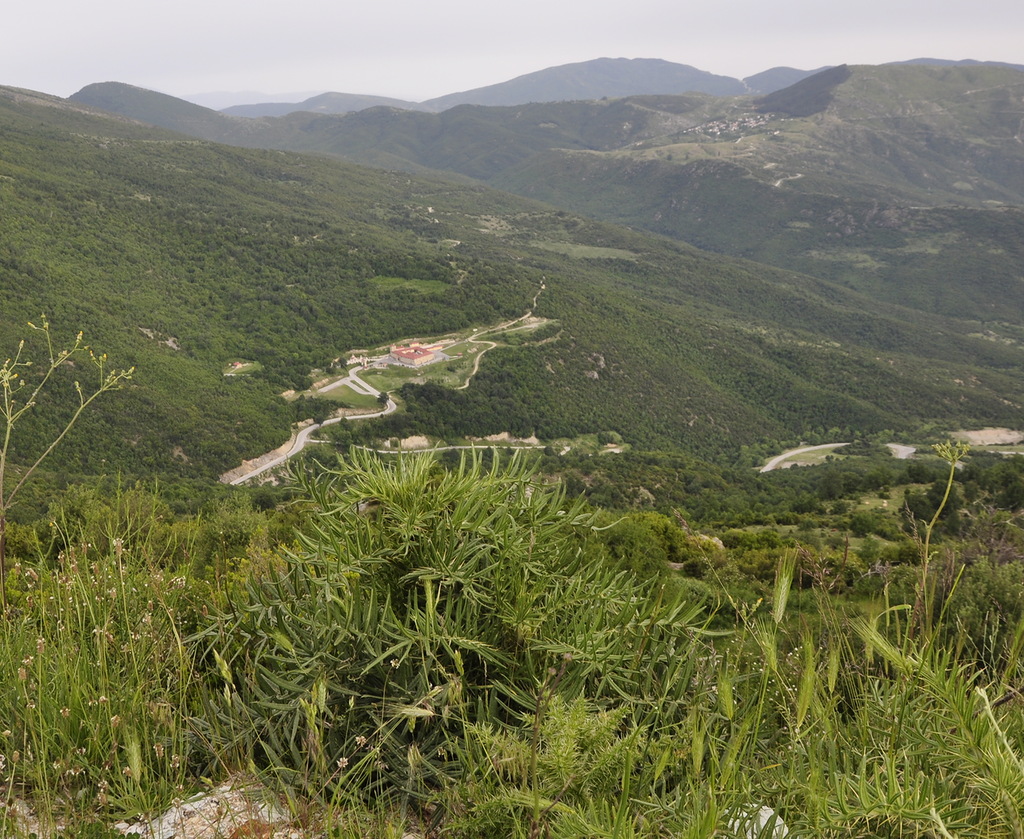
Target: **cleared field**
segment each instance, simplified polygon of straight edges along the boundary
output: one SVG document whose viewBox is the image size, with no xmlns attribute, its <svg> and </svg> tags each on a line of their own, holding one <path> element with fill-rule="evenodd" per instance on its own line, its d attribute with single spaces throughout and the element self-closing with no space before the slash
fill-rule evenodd
<svg viewBox="0 0 1024 839">
<path fill-rule="evenodd" d="M 264 367 L 259 362 L 237 359 L 233 359 L 226 364 L 222 370 L 222 373 L 227 376 L 236 375 L 244 375 L 260 371 Z"/>
<path fill-rule="evenodd" d="M 360 373 L 359 377 L 368 384 L 380 391 L 390 392 L 397 389 L 407 382 L 424 380 L 426 372 L 429 368 L 421 370 L 394 366 L 390 366 L 383 368 L 375 368 L 371 370 L 366 370 Z"/>
<path fill-rule="evenodd" d="M 378 406 L 378 402 L 377 397 L 356 391 L 346 385 L 318 394 L 320 398 L 341 404 L 353 408 L 373 408 Z"/>
<path fill-rule="evenodd" d="M 371 283 L 377 286 L 391 290 L 399 290 L 417 292 L 424 294 L 434 294 L 441 293 L 446 290 L 447 284 L 437 280 L 425 280 L 378 276 L 371 279 Z"/>
</svg>

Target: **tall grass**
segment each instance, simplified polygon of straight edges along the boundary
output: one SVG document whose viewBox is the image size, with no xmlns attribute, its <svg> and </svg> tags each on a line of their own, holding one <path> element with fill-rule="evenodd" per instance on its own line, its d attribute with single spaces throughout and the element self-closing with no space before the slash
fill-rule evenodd
<svg viewBox="0 0 1024 839">
<path fill-rule="evenodd" d="M 105 549 L 95 548 L 75 532 L 63 532 L 59 540 L 65 547 L 54 561 L 24 559 L 13 567 L 9 584 L 11 600 L 0 635 L 0 755 L 6 797 L 29 799 L 45 827 L 59 823 L 152 812 L 194 785 L 197 756 L 204 752 L 190 721 L 197 679 L 191 654 L 181 640 L 182 627 L 187 625 L 189 582 L 185 575 L 159 566 L 146 539 L 112 537 Z M 16 835 L 8 816 L 0 835 Z M 130 521 L 143 530 L 146 522 Z"/>
<path fill-rule="evenodd" d="M 607 706 L 538 702 L 536 716 L 524 718 L 517 732 L 485 724 L 473 727 L 462 759 L 466 774 L 447 794 L 451 831 L 457 836 L 603 836 L 772 836 L 795 835 L 855 837 L 1021 837 L 1024 808 L 1024 731 L 1017 656 L 1006 656 L 997 671 L 958 657 L 961 646 L 946 624 L 945 594 L 929 584 L 932 519 L 921 542 L 919 615 L 906 620 L 850 618 L 837 608 L 830 592 L 817 590 L 818 612 L 813 623 L 787 612 L 794 567 L 792 558 L 781 561 L 769 603 L 736 604 L 736 629 L 709 651 L 702 652 L 689 685 L 689 712 L 681 723 L 657 707 L 646 720 L 618 716 L 609 733 Z"/>
</svg>

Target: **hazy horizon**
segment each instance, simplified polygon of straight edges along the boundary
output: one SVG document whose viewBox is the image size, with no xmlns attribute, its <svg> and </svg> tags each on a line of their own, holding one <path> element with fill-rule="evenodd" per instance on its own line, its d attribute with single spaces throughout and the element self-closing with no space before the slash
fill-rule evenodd
<svg viewBox="0 0 1024 839">
<path fill-rule="evenodd" d="M 281 101 L 304 92 L 332 91 L 389 97 L 417 102 L 498 83 L 542 69 L 605 57 L 657 58 L 740 79 L 780 65 L 807 70 L 835 64 L 877 64 L 921 58 L 966 59 L 1024 64 L 1024 5 L 1017 0 L 991 0 L 982 11 L 976 2 L 953 0 L 937 6 L 920 0 L 872 0 L 841 7 L 804 0 L 782 0 L 770 6 L 753 0 L 729 0 L 695 9 L 671 0 L 638 0 L 626 7 L 603 0 L 566 0 L 561 4 L 524 0 L 514 6 L 482 7 L 466 0 L 445 0 L 431 5 L 406 1 L 350 8 L 325 0 L 313 0 L 302 6 L 253 6 L 240 0 L 220 0 L 214 4 L 192 0 L 149 6 L 118 0 L 98 0 L 91 4 L 46 0 L 41 4 L 18 4 L 7 12 L 5 48 L 0 57 L 0 83 L 67 97 L 90 83 L 118 81 L 186 98 L 213 92 L 252 92 Z"/>
</svg>

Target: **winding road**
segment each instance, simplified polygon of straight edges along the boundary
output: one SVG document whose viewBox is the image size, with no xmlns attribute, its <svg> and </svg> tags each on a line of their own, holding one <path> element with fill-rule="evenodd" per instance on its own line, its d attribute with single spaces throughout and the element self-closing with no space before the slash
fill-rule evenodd
<svg viewBox="0 0 1024 839">
<path fill-rule="evenodd" d="M 795 464 L 786 461 L 793 457 L 808 452 L 827 449 L 836 449 L 850 444 L 847 442 L 809 446 L 789 450 L 771 459 L 759 471 L 763 473 L 769 472 L 779 468 L 786 468 Z M 890 443 L 886 445 L 897 459 L 908 459 L 917 451 L 916 447 L 902 444 Z"/>
<path fill-rule="evenodd" d="M 789 459 L 794 456 L 813 451 L 828 449 L 833 449 L 848 445 L 848 443 L 834 443 L 804 447 L 787 451 L 769 460 L 760 470 L 762 473 L 769 472 L 781 467 Z"/>
<path fill-rule="evenodd" d="M 467 389 L 474 376 L 478 373 L 481 360 L 483 356 L 488 350 L 496 347 L 498 343 L 490 341 L 482 341 L 476 338 L 469 339 L 472 343 L 485 345 L 483 347 L 475 357 L 473 367 L 466 380 L 463 384 L 453 389 L 462 390 Z"/>
<path fill-rule="evenodd" d="M 398 408 L 396 404 L 388 395 L 385 407 L 377 412 L 332 418 L 320 423 L 313 423 L 299 430 L 287 450 L 268 459 L 243 474 L 228 478 L 239 469 L 231 470 L 221 477 L 221 481 L 238 486 L 280 465 L 303 450 L 310 440 L 312 434 L 323 427 L 344 421 L 376 418 L 392 413 Z M 356 375 L 366 367 L 356 366 L 349 371 L 347 375 L 319 389 L 321 394 L 346 385 L 354 391 L 366 395 L 380 398 L 381 393 Z M 531 317 L 540 295 L 547 286 L 542 282 L 533 298 L 530 310 L 521 316 L 498 325 L 481 331 L 479 335 L 503 331 Z M 473 343 L 484 345 L 475 358 L 473 368 L 465 383 L 456 389 L 465 389 L 478 371 L 481 358 L 487 351 L 497 346 L 496 342 L 481 340 L 475 335 L 468 340 Z M 268 457 L 264 454 L 258 461 Z"/>
<path fill-rule="evenodd" d="M 276 456 L 248 472 L 226 481 L 232 485 L 239 485 L 280 465 L 303 450 L 313 433 L 326 426 L 336 424 L 346 420 L 353 420 L 375 418 L 392 413 L 397 409 L 397 405 L 389 396 L 384 408 L 378 412 L 330 418 L 321 423 L 314 423 L 299 430 L 287 451 Z M 354 391 L 379 398 L 382 393 L 358 377 L 358 372 L 365 368 L 357 367 L 349 371 L 348 375 L 324 387 L 319 391 L 322 393 L 346 384 Z"/>
</svg>

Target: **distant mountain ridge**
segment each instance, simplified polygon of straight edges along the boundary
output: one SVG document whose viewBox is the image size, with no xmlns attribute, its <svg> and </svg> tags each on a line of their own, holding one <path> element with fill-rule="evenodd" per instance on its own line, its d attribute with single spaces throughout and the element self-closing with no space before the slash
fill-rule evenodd
<svg viewBox="0 0 1024 839">
<path fill-rule="evenodd" d="M 778 66 L 741 79 L 713 74 L 688 65 L 650 58 L 600 58 L 556 66 L 533 72 L 500 83 L 449 94 L 420 102 L 373 95 L 330 92 L 317 94 L 300 101 L 249 102 L 220 108 L 223 114 L 253 118 L 265 116 L 278 117 L 299 111 L 327 114 L 343 114 L 380 106 L 416 111 L 438 112 L 460 105 L 512 106 L 530 103 L 600 99 L 639 95 L 702 93 L 716 96 L 765 95 L 788 87 L 831 66 L 807 70 Z M 922 64 L 940 66 L 997 66 L 1024 71 L 1024 66 L 992 61 L 919 58 L 893 64 Z M 199 95 L 188 99 L 214 108 Z"/>
<path fill-rule="evenodd" d="M 928 66 L 913 64 L 829 68 L 771 94 L 720 97 L 699 93 L 681 95 L 653 94 L 508 106 L 458 105 L 435 114 L 392 107 L 376 107 L 343 115 L 296 112 L 283 117 L 237 118 L 127 85 L 107 83 L 86 87 L 70 99 L 196 137 L 235 145 L 334 154 L 365 165 L 418 172 L 441 170 L 556 203 L 583 190 L 601 192 L 601 181 L 571 175 L 582 166 L 659 167 L 667 179 L 710 158 L 739 166 L 750 178 L 802 193 L 820 192 L 923 205 L 951 204 L 1024 203 L 1024 151 L 1019 142 L 1019 107 L 1013 104 L 1024 80 L 1021 70 L 996 66 Z M 543 176 L 536 176 L 545 155 L 551 163 Z M 594 154 L 609 153 L 612 158 L 600 161 Z M 548 188 L 561 181 L 557 194 Z"/>
<path fill-rule="evenodd" d="M 713 74 L 691 66 L 658 59 L 600 58 L 552 67 L 520 76 L 504 82 L 416 102 L 377 96 L 332 92 L 320 94 L 298 102 L 268 102 L 233 106 L 221 109 L 224 114 L 253 118 L 264 116 L 283 116 L 297 111 L 342 114 L 377 106 L 385 106 L 417 111 L 440 112 L 459 105 L 511 106 L 539 102 L 594 100 L 635 95 L 702 93 L 718 96 L 749 94 L 766 94 L 790 85 L 819 71 L 776 67 L 743 79 Z"/>
<path fill-rule="evenodd" d="M 588 100 L 644 94 L 678 94 L 698 92 L 719 96 L 737 95 L 749 92 L 743 82 L 730 77 L 715 75 L 688 65 L 677 64 L 659 59 L 598 58 L 594 60 L 558 66 L 527 74 L 505 82 L 436 98 L 422 103 L 428 110 L 441 111 L 462 104 L 494 106 L 510 106 L 538 102 Z"/>
<path fill-rule="evenodd" d="M 272 94 L 260 91 L 215 91 L 187 94 L 180 97 L 195 104 L 216 110 L 224 110 L 235 106 L 277 102 L 293 104 L 322 94 L 323 90 L 315 89 L 314 90 L 282 92 Z"/>
<path fill-rule="evenodd" d="M 968 67 L 989 66 L 1024 71 L 1024 64 L 1019 64 L 997 61 L 981 61 L 972 59 L 952 60 L 929 58 L 918 58 L 896 62 L 889 62 L 888 65 L 928 65 L 944 67 Z"/>
<path fill-rule="evenodd" d="M 270 102 L 236 105 L 221 109 L 224 115 L 254 118 L 265 116 L 275 117 L 284 116 L 297 111 L 330 114 L 344 114 L 381 106 L 412 110 L 432 110 L 417 103 L 387 97 L 333 92 L 325 92 L 299 102 Z"/>
</svg>

